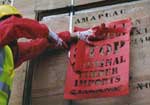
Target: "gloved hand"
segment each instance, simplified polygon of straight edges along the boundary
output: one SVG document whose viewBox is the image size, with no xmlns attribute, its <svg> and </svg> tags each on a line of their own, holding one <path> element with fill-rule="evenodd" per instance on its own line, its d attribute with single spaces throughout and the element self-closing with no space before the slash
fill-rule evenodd
<svg viewBox="0 0 150 105">
<path fill-rule="evenodd" d="M 79 39 L 84 41 L 90 44 L 90 40 L 88 40 L 92 37 L 95 37 L 95 30 L 91 29 L 90 29 L 83 31 L 79 31 L 75 33 Z"/>
<path fill-rule="evenodd" d="M 51 39 L 52 38 L 56 43 L 56 47 L 60 46 L 61 48 L 61 46 L 65 48 L 68 48 L 67 44 L 54 32 L 53 31 L 49 31 L 49 33 L 48 38 Z"/>
<path fill-rule="evenodd" d="M 92 41 L 97 41 L 105 39 L 106 36 L 104 36 L 106 35 L 101 33 L 106 33 L 107 31 L 106 26 L 105 28 L 105 24 L 104 24 L 97 26 L 93 26 L 92 28 L 88 29 L 77 27 L 75 27 L 75 33 L 72 35 L 77 36 L 78 36 L 79 39 L 84 41 L 90 44 L 92 44 Z"/>
</svg>

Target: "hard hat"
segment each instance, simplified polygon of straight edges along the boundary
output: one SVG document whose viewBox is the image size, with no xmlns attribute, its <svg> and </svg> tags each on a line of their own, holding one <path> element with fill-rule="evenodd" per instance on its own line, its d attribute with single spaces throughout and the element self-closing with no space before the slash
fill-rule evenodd
<svg viewBox="0 0 150 105">
<path fill-rule="evenodd" d="M 9 5 L 0 5 L 0 18 L 5 17 L 3 16 L 16 15 L 22 16 L 20 12 L 14 7 Z"/>
</svg>

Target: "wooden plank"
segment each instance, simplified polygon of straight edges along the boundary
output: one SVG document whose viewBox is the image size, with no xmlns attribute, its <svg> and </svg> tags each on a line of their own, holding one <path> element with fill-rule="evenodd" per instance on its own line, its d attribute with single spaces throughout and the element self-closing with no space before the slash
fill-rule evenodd
<svg viewBox="0 0 150 105">
<path fill-rule="evenodd" d="M 103 1 L 108 1 L 106 0 L 74 0 L 74 4 L 77 5 L 82 5 L 90 3 L 98 2 Z M 114 0 L 112 0 L 112 1 L 113 1 Z"/>
<path fill-rule="evenodd" d="M 42 0 L 36 0 L 35 3 L 35 10 L 49 10 L 54 9 L 67 7 L 67 6 L 71 5 L 71 0 L 62 0 L 64 1 L 60 0 L 52 0 L 48 1 L 46 0 L 40 1 Z M 91 6 L 102 5 L 106 5 L 110 4 L 108 5 L 118 3 L 132 1 L 136 1 L 134 0 L 108 0 L 110 1 L 106 0 L 74 0 L 74 6 L 78 6 L 82 5 L 85 6 L 85 5 L 90 4 Z"/>
<path fill-rule="evenodd" d="M 64 7 L 68 6 L 71 2 L 71 0 L 62 0 L 64 1 L 60 0 L 36 0 L 35 3 L 35 10 L 43 10 L 52 9 Z"/>
<path fill-rule="evenodd" d="M 35 10 L 45 10 L 50 9 L 48 10 L 53 9 L 60 8 L 68 6 L 71 4 L 71 0 L 62 0 L 64 1 L 60 0 L 48 0 L 50 1 L 46 0 L 41 0 L 43 1 L 39 0 L 36 0 L 35 3 Z M 104 1 L 106 0 L 74 0 L 74 5 L 82 5 L 95 2 Z"/>
<path fill-rule="evenodd" d="M 12 93 L 10 99 L 9 105 L 21 105 L 22 104 L 22 100 L 24 85 L 25 75 L 26 67 L 26 63 L 23 64 L 18 68 L 15 70 L 15 76 L 14 80 Z"/>
<path fill-rule="evenodd" d="M 149 47 L 150 41 L 150 14 L 149 9 L 150 1 L 148 0 L 144 0 L 142 1 L 138 1 L 138 2 L 122 4 L 120 5 L 108 6 L 101 8 L 87 9 L 89 10 L 84 11 L 76 12 L 76 14 L 73 21 L 74 26 L 88 27 L 92 27 L 94 25 L 98 25 L 101 23 L 105 22 L 109 22 L 120 19 L 131 18 L 133 23 L 133 27 L 134 27 L 131 37 L 131 52 L 130 75 L 131 75 L 130 86 L 131 91 L 128 96 L 109 98 L 92 99 L 79 101 L 73 101 L 73 105 L 100 105 L 98 104 L 107 105 L 117 105 L 115 104 L 122 105 L 149 105 L 150 103 L 149 97 L 150 91 L 149 92 L 150 86 L 150 77 L 149 79 L 150 74 L 149 70 L 150 66 L 149 62 L 150 56 L 149 57 L 150 49 L 150 45 Z M 36 105 L 43 102 L 42 100 L 46 101 L 45 105 L 48 105 L 53 99 L 54 101 L 53 96 L 58 96 L 63 93 L 63 89 L 64 85 L 65 75 L 67 59 L 67 53 L 62 52 L 60 53 L 55 54 L 56 51 L 52 52 L 48 52 L 48 54 L 41 56 L 37 61 L 37 67 L 36 65 L 34 70 L 33 87 L 33 97 L 33 101 L 34 105 Z M 60 15 L 47 17 L 45 21 L 42 21 L 45 23 L 55 31 L 58 32 L 66 30 L 68 30 L 69 25 L 69 18 L 70 17 L 65 14 L 64 15 Z M 45 99 L 40 100 L 39 97 L 45 97 Z M 63 97 L 59 98 L 55 98 L 63 101 Z"/>
<path fill-rule="evenodd" d="M 31 104 L 35 105 L 71 105 L 65 100 L 63 100 L 63 94 L 59 94 L 61 95 L 48 96 L 44 97 L 33 98 L 32 101 L 33 99 L 33 103 Z M 51 99 L 51 100 L 50 101 L 50 99 Z M 49 103 L 50 104 L 48 104 L 48 103 Z"/>
<path fill-rule="evenodd" d="M 131 2 L 135 1 L 139 1 L 137 0 L 109 0 L 111 1 L 103 0 L 98 0 L 100 1 L 95 2 L 97 1 L 94 1 L 87 3 L 84 2 L 85 4 L 77 5 L 76 4 L 77 3 L 75 0 L 75 3 L 73 6 L 69 4 L 68 5 L 68 6 L 57 8 L 50 9 L 52 8 L 45 10 L 35 9 L 36 14 L 36 18 L 37 20 L 41 20 L 41 17 L 45 16 L 54 15 L 68 13 L 71 11 L 75 11 L 73 12 L 84 10 L 86 9 L 100 7 L 110 5 L 118 4 L 127 2 L 131 1 L 129 2 L 133 1 Z M 79 3 L 80 4 L 80 1 Z"/>
<path fill-rule="evenodd" d="M 35 11 L 34 13 L 35 5 L 35 1 L 33 0 L 14 0 L 14 6 L 21 12 L 24 17 L 33 18 L 35 18 Z"/>
<path fill-rule="evenodd" d="M 45 24 L 53 30 L 57 32 L 64 31 L 64 30 L 68 30 L 69 28 L 69 15 L 67 14 L 63 14 L 61 15 L 56 15 L 45 17 L 42 19 L 41 23 L 44 23 Z"/>
<path fill-rule="evenodd" d="M 53 96 L 51 95 L 63 94 L 63 89 L 65 76 L 65 72 L 67 68 L 67 52 L 56 50 L 58 51 L 47 52 L 42 55 L 38 60 L 37 65 L 35 65 L 33 81 L 33 91 L 32 96 L 34 97 L 38 97 L 50 95 Z"/>
</svg>

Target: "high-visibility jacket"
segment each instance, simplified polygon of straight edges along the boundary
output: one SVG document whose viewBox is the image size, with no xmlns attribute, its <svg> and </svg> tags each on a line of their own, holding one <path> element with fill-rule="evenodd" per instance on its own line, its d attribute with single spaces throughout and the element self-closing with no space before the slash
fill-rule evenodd
<svg viewBox="0 0 150 105">
<path fill-rule="evenodd" d="M 7 45 L 2 48 L 0 48 L 0 105 L 7 105 L 8 103 L 8 102 L 10 95 L 12 87 L 13 80 L 14 76 L 14 66 L 13 55 L 11 50 L 9 46 Z"/>
</svg>

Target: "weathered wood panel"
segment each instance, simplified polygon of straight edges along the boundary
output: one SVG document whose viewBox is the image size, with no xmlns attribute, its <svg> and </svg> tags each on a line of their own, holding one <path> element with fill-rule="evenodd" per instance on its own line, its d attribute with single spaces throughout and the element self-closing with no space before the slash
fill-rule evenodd
<svg viewBox="0 0 150 105">
<path fill-rule="evenodd" d="M 35 3 L 35 9 L 37 10 L 41 10 L 52 9 L 64 7 L 68 6 L 71 2 L 70 0 L 62 0 L 64 1 L 60 0 L 36 0 Z"/>
<path fill-rule="evenodd" d="M 71 4 L 71 0 L 36 0 L 35 3 L 35 9 L 38 10 L 40 10 L 53 9 L 65 7 L 70 5 Z M 102 1 L 107 1 L 105 0 L 74 0 L 74 5 L 81 5 L 95 2 Z"/>
<path fill-rule="evenodd" d="M 35 66 L 34 70 L 33 85 L 33 97 L 38 97 L 51 95 L 63 94 L 63 88 L 64 84 L 65 72 L 67 68 L 67 64 L 66 66 L 67 60 L 67 52 L 62 51 L 58 50 L 54 50 L 54 51 L 47 52 L 45 55 L 45 53 L 41 56 L 39 58 L 36 65 Z"/>
<path fill-rule="evenodd" d="M 107 105 L 149 105 L 150 103 L 149 97 L 150 91 L 149 92 L 150 86 L 150 71 L 149 73 L 150 63 L 149 61 L 150 57 L 149 55 L 150 51 L 150 24 L 150 14 L 149 10 L 150 0 L 143 0 L 138 2 L 122 4 L 112 6 L 108 6 L 100 8 L 91 9 L 84 11 L 77 12 L 74 17 L 73 24 L 77 26 L 90 27 L 94 25 L 98 25 L 104 22 L 109 22 L 120 19 L 131 18 L 133 23 L 134 28 L 131 37 L 131 54 L 130 73 L 131 77 L 130 84 L 130 88 L 131 90 L 129 95 L 120 97 L 108 98 L 91 99 L 87 100 L 77 101 L 73 101 L 73 105 L 98 105 L 102 104 Z M 51 104 L 56 105 L 64 104 L 63 96 L 60 99 L 60 94 L 63 95 L 63 90 L 64 84 L 67 59 L 67 53 L 62 52 L 55 54 L 55 52 L 48 52 L 48 54 L 42 56 L 37 60 L 39 60 L 35 66 L 33 82 L 33 105 L 37 105 L 45 101 L 47 101 L 42 105 L 47 105 Z M 54 31 L 58 32 L 68 30 L 69 24 L 69 16 L 65 15 L 54 16 L 48 17 L 44 23 L 47 23 Z M 57 101 L 52 101 L 56 99 Z"/>
<path fill-rule="evenodd" d="M 62 15 L 58 15 L 54 16 L 56 15 L 52 16 L 44 17 L 41 22 L 47 25 L 48 27 L 57 32 L 61 32 L 62 31 L 70 29 L 69 28 L 69 18 L 68 14 L 64 14 Z"/>
<path fill-rule="evenodd" d="M 22 100 L 24 85 L 25 76 L 26 70 L 26 63 L 23 64 L 18 68 L 15 70 L 15 76 L 14 80 L 12 93 L 10 99 L 9 105 L 21 105 L 22 104 Z"/>
<path fill-rule="evenodd" d="M 35 11 L 34 13 L 35 5 L 35 0 L 14 0 L 14 6 L 21 12 L 24 17 L 33 18 L 34 20 L 35 16 Z"/>
<path fill-rule="evenodd" d="M 36 105 L 69 105 L 67 101 L 65 100 L 63 100 L 63 94 L 58 94 L 60 95 L 56 95 L 43 97 L 34 98 L 33 101 L 33 103 L 31 104 Z"/>
<path fill-rule="evenodd" d="M 102 1 L 108 1 L 106 0 L 74 0 L 74 4 L 77 5 L 82 5 L 86 4 L 91 3 Z"/>
</svg>

